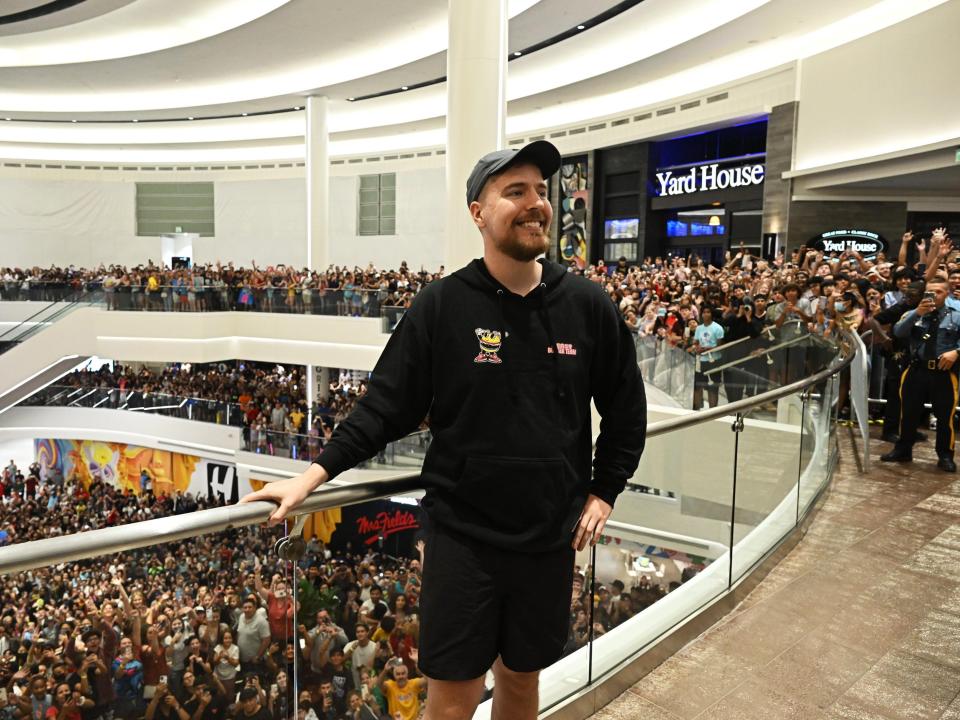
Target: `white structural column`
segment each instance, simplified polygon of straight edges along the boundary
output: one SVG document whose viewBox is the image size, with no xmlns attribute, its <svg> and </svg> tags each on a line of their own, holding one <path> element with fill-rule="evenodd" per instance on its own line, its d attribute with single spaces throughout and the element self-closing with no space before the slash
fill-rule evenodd
<svg viewBox="0 0 960 720">
<path fill-rule="evenodd" d="M 447 133 L 446 164 L 447 212 L 446 218 L 445 265 L 448 274 L 461 267 L 474 258 L 482 255 L 482 246 L 479 234 L 468 213 L 465 199 L 466 181 L 476 161 L 484 154 L 504 147 L 505 141 L 507 42 L 508 21 L 507 0 L 449 0 L 447 71 L 447 86 L 448 98 L 446 124 Z"/>
<path fill-rule="evenodd" d="M 307 97 L 306 108 L 306 126 L 305 130 L 306 150 L 305 164 L 306 176 L 307 220 L 307 266 L 312 269 L 325 270 L 329 263 L 329 166 L 328 147 L 329 143 L 327 125 L 328 99 L 322 96 L 318 97 Z"/>
</svg>

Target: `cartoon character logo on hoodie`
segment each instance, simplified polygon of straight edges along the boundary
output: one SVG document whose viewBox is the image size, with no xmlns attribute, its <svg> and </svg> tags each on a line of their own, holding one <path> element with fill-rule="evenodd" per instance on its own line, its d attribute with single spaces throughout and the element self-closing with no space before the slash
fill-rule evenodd
<svg viewBox="0 0 960 720">
<path fill-rule="evenodd" d="M 502 341 L 507 335 L 505 332 L 502 336 L 499 331 L 476 328 L 475 333 L 478 339 L 480 346 L 480 352 L 474 359 L 474 363 L 488 363 L 499 364 L 503 362 L 497 354 L 502 346 Z"/>
</svg>

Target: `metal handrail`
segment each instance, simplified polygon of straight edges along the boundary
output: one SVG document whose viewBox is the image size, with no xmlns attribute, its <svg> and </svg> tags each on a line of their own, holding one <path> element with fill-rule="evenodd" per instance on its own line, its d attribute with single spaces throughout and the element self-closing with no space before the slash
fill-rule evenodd
<svg viewBox="0 0 960 720">
<path fill-rule="evenodd" d="M 826 368 L 808 377 L 754 396 L 675 418 L 659 421 L 648 426 L 646 436 L 653 437 L 687 427 L 719 418 L 737 414 L 741 412 L 788 396 L 817 384 L 849 366 L 852 362 L 856 353 L 855 347 L 847 331 L 843 331 L 842 355 L 838 360 Z"/>
<path fill-rule="evenodd" d="M 49 565 L 85 559 L 188 538 L 238 527 L 260 524 L 266 522 L 276 507 L 272 502 L 261 501 L 247 504 L 239 504 L 74 534 L 16 544 L 0 548 L 0 575 L 24 571 Z M 756 396 L 681 417 L 659 421 L 648 426 L 646 436 L 652 437 L 735 414 L 798 392 L 825 380 L 852 363 L 856 351 L 848 333 L 844 331 L 840 360 L 811 376 Z M 291 515 L 295 516 L 359 503 L 423 489 L 419 472 L 401 477 L 339 486 L 335 483 L 311 494 Z M 69 543 L 62 542 L 69 536 Z"/>
<path fill-rule="evenodd" d="M 264 523 L 277 508 L 268 500 L 210 509 L 74 534 L 20 543 L 0 548 L 0 575 L 24 571 L 55 564 L 86 559 L 189 538 L 209 533 Z M 312 494 L 292 513 L 291 517 L 393 496 L 421 489 L 420 472 L 401 477 L 327 487 Z"/>
<path fill-rule="evenodd" d="M 767 348 L 759 348 L 756 354 L 734 360 L 715 368 L 705 371 L 704 374 L 709 375 L 744 363 L 756 357 L 761 357 L 765 355 L 769 355 L 774 352 L 808 340 L 809 336 L 804 335 L 778 344 Z M 704 352 L 717 352 L 729 347 L 731 345 L 722 345 L 715 348 L 710 348 Z"/>
</svg>

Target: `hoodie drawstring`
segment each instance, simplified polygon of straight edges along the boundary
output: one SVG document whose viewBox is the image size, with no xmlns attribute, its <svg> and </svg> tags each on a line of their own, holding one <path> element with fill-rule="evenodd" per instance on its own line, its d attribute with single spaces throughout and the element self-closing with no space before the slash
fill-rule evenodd
<svg viewBox="0 0 960 720">
<path fill-rule="evenodd" d="M 552 365 L 555 388 L 558 396 L 561 400 L 565 398 L 566 394 L 561 379 L 561 371 L 559 357 L 559 353 L 548 311 L 546 305 L 546 283 L 540 283 L 540 294 L 539 314 L 548 337 L 550 352 L 552 356 Z"/>
<path fill-rule="evenodd" d="M 506 361 L 505 366 L 505 373 L 507 377 L 507 382 L 509 395 L 514 405 L 517 405 L 518 395 L 515 377 L 512 368 L 512 363 Z M 507 339 L 507 328 L 504 307 L 504 289 L 497 289 L 498 308 L 503 335 L 502 342 Z"/>
</svg>

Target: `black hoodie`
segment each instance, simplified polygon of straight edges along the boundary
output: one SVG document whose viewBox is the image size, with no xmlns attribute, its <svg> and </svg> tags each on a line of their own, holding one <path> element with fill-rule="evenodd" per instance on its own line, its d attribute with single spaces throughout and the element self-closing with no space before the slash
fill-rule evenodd
<svg viewBox="0 0 960 720">
<path fill-rule="evenodd" d="M 588 493 L 612 504 L 636 469 L 645 443 L 646 403 L 632 336 L 612 302 L 599 285 L 568 273 L 560 265 L 543 259 L 542 284 L 523 298 L 511 292 L 491 276 L 482 260 L 476 260 L 451 276 L 432 283 L 419 293 L 390 338 L 373 372 L 368 391 L 334 433 L 318 461 L 331 478 L 377 453 L 387 443 L 414 431 L 429 412 L 432 440 L 421 472 L 426 491 L 422 505 L 435 524 L 502 548 L 536 553 L 568 546 Z M 591 476 L 591 396 L 602 419 Z"/>
</svg>

